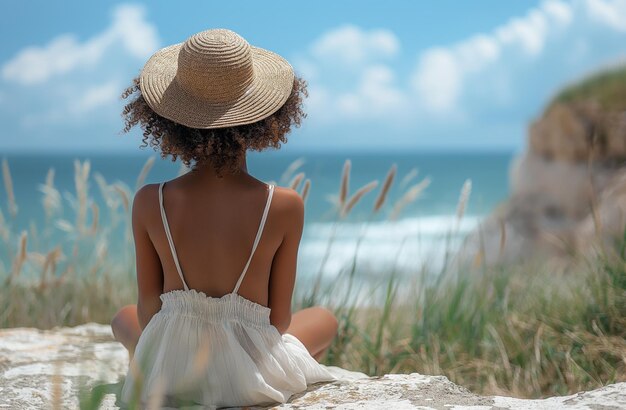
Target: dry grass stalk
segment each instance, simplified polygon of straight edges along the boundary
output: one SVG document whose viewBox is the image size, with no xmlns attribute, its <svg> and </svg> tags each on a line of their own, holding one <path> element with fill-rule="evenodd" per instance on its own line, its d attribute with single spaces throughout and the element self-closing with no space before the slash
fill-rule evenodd
<svg viewBox="0 0 626 410">
<path fill-rule="evenodd" d="M 77 200 L 77 207 L 76 228 L 79 233 L 85 233 L 86 229 L 87 210 L 88 202 L 88 181 L 90 169 L 90 162 L 87 160 L 81 164 L 80 160 L 75 160 L 74 164 L 75 170 L 75 185 Z"/>
<path fill-rule="evenodd" d="M 395 220 L 399 215 L 404 208 L 409 204 L 415 201 L 430 184 L 430 178 L 426 176 L 423 180 L 409 188 L 405 193 L 395 204 L 389 218 L 391 220 Z"/>
<path fill-rule="evenodd" d="M 340 209 L 343 209 L 348 195 L 350 178 L 351 162 L 348 158 L 344 164 L 341 181 L 338 200 Z"/>
<path fill-rule="evenodd" d="M 62 254 L 62 250 L 60 244 L 51 251 L 46 254 L 45 260 L 43 264 L 40 282 L 40 288 L 44 288 L 47 284 L 48 270 L 53 278 L 56 270 L 57 262 L 60 258 Z"/>
<path fill-rule="evenodd" d="M 541 323 L 538 328 L 534 338 L 534 355 L 537 366 L 541 366 L 541 337 L 543 333 L 545 327 L 545 323 Z"/>
<path fill-rule="evenodd" d="M 503 366 L 510 381 L 512 377 L 512 370 L 507 352 L 502 339 L 499 335 L 498 332 L 492 324 L 487 324 L 486 329 L 491 334 L 497 345 L 501 358 L 502 365 Z"/>
<path fill-rule="evenodd" d="M 50 168 L 46 176 L 46 181 L 44 185 L 40 185 L 40 190 L 44 195 L 42 201 L 45 213 L 48 219 L 52 217 L 61 207 L 61 196 L 58 190 L 54 186 L 54 180 L 55 172 L 54 168 Z"/>
<path fill-rule="evenodd" d="M 145 163 L 141 170 L 136 182 L 136 190 L 137 190 L 143 186 L 148 175 L 153 166 L 155 161 L 155 157 L 151 155 Z"/>
<path fill-rule="evenodd" d="M 75 274 L 75 270 L 73 266 L 69 264 L 63 271 L 56 280 L 56 284 L 60 285 L 66 281 L 66 279 Z"/>
<path fill-rule="evenodd" d="M 20 237 L 18 241 L 18 251 L 15 257 L 13 262 L 12 277 L 16 278 L 20 273 L 27 256 L 27 231 L 22 231 Z"/>
<path fill-rule="evenodd" d="M 506 241 L 506 228 L 504 220 L 501 217 L 499 220 L 500 231 L 501 233 L 499 247 L 499 257 L 502 255 Z"/>
<path fill-rule="evenodd" d="M 31 220 L 29 225 L 29 235 L 31 242 L 35 244 L 39 243 L 39 234 L 38 230 L 37 225 L 34 220 Z"/>
<path fill-rule="evenodd" d="M 474 258 L 473 261 L 473 267 L 476 268 L 480 266 L 483 260 L 483 251 L 479 249 L 476 253 Z"/>
<path fill-rule="evenodd" d="M 458 203 L 457 208 L 457 219 L 462 219 L 467 204 L 471 193 L 472 184 L 470 179 L 467 179 L 463 184 Z"/>
<path fill-rule="evenodd" d="M 283 173 L 280 179 L 281 184 L 286 182 L 291 176 L 296 171 L 306 162 L 304 158 L 300 157 L 293 161 L 286 169 Z"/>
<path fill-rule="evenodd" d="M 408 311 L 393 302 L 390 315 L 383 320 L 370 309 L 360 317 L 343 316 L 342 329 L 356 329 L 345 340 L 335 345 L 329 364 L 345 365 L 357 369 L 374 369 L 378 372 L 417 372 L 444 374 L 458 383 L 488 394 L 512 392 L 519 396 L 535 397 L 553 392 L 554 387 L 569 391 L 576 391 L 622 375 L 626 346 L 624 336 L 624 315 L 618 309 L 623 303 L 622 290 L 603 285 L 600 299 L 586 289 L 581 289 L 575 301 L 587 303 L 601 314 L 608 314 L 612 323 L 618 323 L 618 330 L 613 332 L 585 314 L 569 318 L 571 309 L 560 308 L 568 303 L 532 303 L 538 310 L 529 310 L 529 297 L 538 297 L 534 287 L 525 293 L 520 285 L 529 283 L 528 277 L 535 269 L 524 269 L 513 276 L 503 290 L 498 287 L 498 280 L 471 284 L 461 306 L 455 308 L 456 315 L 436 319 L 437 312 L 446 312 L 456 288 L 432 288 L 408 293 L 417 295 L 432 291 L 430 317 L 436 316 L 428 324 L 422 307 L 416 312 L 412 306 Z M 21 275 L 25 276 L 33 266 L 40 270 L 44 286 L 54 286 L 54 292 L 37 292 L 30 284 L 18 282 L 7 287 L 0 300 L 8 301 L 0 310 L 0 324 L 44 326 L 96 319 L 108 314 L 103 307 L 110 305 L 120 306 L 131 301 L 132 293 L 122 297 L 119 290 L 129 288 L 127 278 L 107 276 L 117 268 L 116 259 L 107 257 L 108 235 L 102 235 L 102 241 L 97 238 L 95 253 L 90 246 L 87 255 L 82 253 L 86 247 L 77 250 L 79 258 L 67 265 L 58 266 L 64 270 L 57 281 L 56 264 L 62 257 L 61 246 L 47 253 L 27 252 Z M 117 191 L 111 186 L 104 186 L 110 198 L 115 199 L 115 215 L 127 216 L 119 209 L 120 197 L 131 198 L 130 188 L 120 182 Z M 77 286 L 78 281 L 66 280 L 83 276 L 94 263 L 93 254 L 97 256 L 95 266 L 103 267 L 89 284 Z M 370 350 L 378 323 L 383 327 L 382 342 L 376 350 Z M 556 319 L 565 326 L 557 331 L 539 320 L 543 317 Z M 475 258 L 475 266 L 483 264 L 486 256 L 481 234 L 481 248 Z M 485 335 L 478 340 L 470 334 L 474 326 L 483 326 Z M 565 360 L 545 353 L 551 349 L 568 352 Z M 7 223 L 11 252 L 17 236 Z M 458 334 L 457 329 L 467 329 L 463 333 L 467 338 L 455 338 L 451 345 L 449 334 Z M 36 248 L 36 237 L 28 231 L 28 247 Z M 422 188 L 403 195 L 410 199 L 420 196 Z M 576 353 L 572 346 L 585 346 L 584 356 Z M 493 306 L 512 306 L 502 315 Z M 623 260 L 616 266 L 618 275 L 623 275 Z M 594 264 L 594 273 L 603 273 L 601 264 Z M 479 355 L 469 353 L 475 346 L 481 346 Z M 104 288 L 116 288 L 119 292 L 98 292 Z M 301 195 L 306 196 L 305 190 L 310 180 L 305 180 Z M 522 357 L 524 367 L 511 358 Z M 556 380 L 555 374 L 562 371 L 564 379 Z M 505 240 L 504 226 L 502 226 L 501 247 Z M 461 314 L 464 310 L 473 311 L 469 316 Z M 496 271 L 499 276 L 514 273 Z M 413 324 L 416 330 L 414 334 L 408 334 Z M 10 280 L 11 266 L 5 269 Z M 584 327 L 590 321 L 593 331 Z M 98 299 L 101 293 L 106 294 L 105 299 Z M 474 299 L 486 302 L 474 304 Z M 205 361 L 201 357 L 196 364 Z M 586 297 L 594 298 L 587 302 Z"/>
<path fill-rule="evenodd" d="M 6 242 L 8 242 L 10 233 L 4 218 L 4 213 L 3 215 L 1 208 L 0 211 L 0 237 Z"/>
<path fill-rule="evenodd" d="M 350 198 L 345 205 L 341 210 L 341 216 L 345 218 L 353 208 L 366 194 L 370 192 L 377 187 L 378 181 L 375 180 L 370 182 L 357 190 Z"/>
<path fill-rule="evenodd" d="M 305 173 L 301 172 L 302 173 L 298 173 L 292 180 L 289 185 L 289 188 L 295 190 L 297 190 L 300 184 L 304 178 L 305 177 Z"/>
<path fill-rule="evenodd" d="M 306 179 L 306 181 L 304 182 L 302 190 L 300 195 L 305 203 L 310 190 L 311 183 L 310 179 Z"/>
<path fill-rule="evenodd" d="M 116 208 L 118 201 L 116 197 L 112 194 L 113 188 L 109 186 L 104 177 L 100 173 L 94 172 L 94 179 L 95 179 L 101 194 L 105 201 L 108 207 L 112 210 Z"/>
<path fill-rule="evenodd" d="M 130 208 L 130 199 L 127 193 L 124 189 L 123 186 L 122 188 L 118 183 L 112 185 L 113 189 L 118 193 L 122 201 L 123 206 L 126 212 L 128 212 Z"/>
<path fill-rule="evenodd" d="M 46 257 L 47 256 L 39 252 L 29 251 L 31 252 L 27 252 L 27 260 L 28 260 L 39 266 L 43 267 L 45 263 Z"/>
<path fill-rule="evenodd" d="M 45 185 L 49 186 L 53 186 L 55 172 L 54 168 L 50 168 L 47 173 Z"/>
<path fill-rule="evenodd" d="M 374 212 L 378 212 L 384 204 L 387 197 L 388 193 L 395 178 L 397 171 L 397 165 L 394 163 L 388 172 L 384 181 L 381 191 L 378 196 L 375 202 L 374 207 Z"/>
<path fill-rule="evenodd" d="M 59 219 L 55 221 L 55 227 L 66 232 L 74 232 L 74 227 L 71 223 L 66 220 L 62 219 Z"/>
<path fill-rule="evenodd" d="M 417 177 L 418 173 L 419 173 L 417 168 L 413 168 L 404 176 L 400 183 L 400 187 L 404 187 L 416 177 Z"/>
<path fill-rule="evenodd" d="M 92 209 L 92 223 L 90 231 L 91 236 L 96 234 L 98 229 L 99 213 L 99 209 L 98 205 L 94 202 L 93 202 L 91 207 Z"/>
<path fill-rule="evenodd" d="M 471 192 L 472 185 L 470 179 L 467 179 L 464 183 L 462 187 L 457 206 L 456 219 L 456 229 L 458 230 L 459 226 L 464 214 Z"/>
<path fill-rule="evenodd" d="M 3 159 L 2 164 L 3 178 L 7 195 L 9 213 L 13 219 L 17 216 L 18 208 L 15 198 L 13 188 L 13 184 L 7 159 Z"/>
</svg>

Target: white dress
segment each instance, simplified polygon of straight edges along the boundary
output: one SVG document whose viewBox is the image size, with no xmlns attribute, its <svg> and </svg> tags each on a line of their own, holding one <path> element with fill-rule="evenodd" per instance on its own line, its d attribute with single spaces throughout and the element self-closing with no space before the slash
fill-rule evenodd
<svg viewBox="0 0 626 410">
<path fill-rule="evenodd" d="M 185 290 L 173 290 L 160 295 L 162 307 L 151 319 L 141 334 L 119 398 L 123 405 L 134 403 L 143 406 L 155 399 L 165 407 L 182 405 L 203 408 L 261 405 L 287 401 L 293 394 L 304 391 L 309 384 L 324 381 L 346 380 L 368 377 L 364 374 L 318 363 L 296 337 L 290 334 L 280 334 L 270 322 L 270 308 L 251 301 L 237 293 L 259 242 L 271 202 L 274 186 L 269 184 L 269 193 L 250 256 L 232 292 L 218 298 L 189 288 L 184 279 L 172 239 L 163 204 L 163 182 L 159 187 L 159 201 L 163 223 L 175 264 Z"/>
</svg>

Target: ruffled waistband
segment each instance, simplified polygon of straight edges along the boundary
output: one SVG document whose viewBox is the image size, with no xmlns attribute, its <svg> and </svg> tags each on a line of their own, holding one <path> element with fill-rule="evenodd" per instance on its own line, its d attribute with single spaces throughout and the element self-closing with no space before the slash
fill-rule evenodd
<svg viewBox="0 0 626 410">
<path fill-rule="evenodd" d="M 161 314 L 166 315 L 179 315 L 196 317 L 211 322 L 220 322 L 233 320 L 260 327 L 266 327 L 270 326 L 270 321 L 269 316 L 272 309 L 251 301 L 236 293 L 230 293 L 218 298 L 208 296 L 203 292 L 192 289 L 187 290 L 175 290 L 169 291 L 160 295 L 162 301 Z"/>
</svg>

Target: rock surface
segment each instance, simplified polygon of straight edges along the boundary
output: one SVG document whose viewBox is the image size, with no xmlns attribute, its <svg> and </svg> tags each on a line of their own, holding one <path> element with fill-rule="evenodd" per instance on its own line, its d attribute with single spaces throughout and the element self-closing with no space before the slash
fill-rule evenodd
<svg viewBox="0 0 626 410">
<path fill-rule="evenodd" d="M 551 160 L 560 160 L 570 162 L 584 162 L 591 158 L 597 161 L 617 161 L 626 159 L 626 112 L 619 110 L 607 110 L 603 108 L 596 102 L 592 100 L 567 103 L 557 103 L 550 106 L 540 118 L 531 123 L 529 130 L 529 148 L 535 153 Z"/>
<path fill-rule="evenodd" d="M 0 408 L 19 409 L 56 408 L 70 409 L 79 407 L 77 392 L 81 386 L 86 386 L 88 392 L 103 392 L 104 399 L 100 408 L 116 409 L 116 393 L 121 388 L 128 364 L 128 355 L 124 348 L 113 340 L 109 325 L 90 323 L 72 328 L 57 328 L 47 331 L 30 328 L 0 329 Z M 626 383 L 613 384 L 599 389 L 567 396 L 535 400 L 530 400 L 496 396 L 478 396 L 451 382 L 444 376 L 430 376 L 415 374 L 392 374 L 347 382 L 321 383 L 312 386 L 305 392 L 295 395 L 289 402 L 277 407 L 288 409 L 316 408 L 361 409 L 431 409 L 558 409 L 562 408 L 581 409 L 613 409 L 626 408 Z"/>
</svg>

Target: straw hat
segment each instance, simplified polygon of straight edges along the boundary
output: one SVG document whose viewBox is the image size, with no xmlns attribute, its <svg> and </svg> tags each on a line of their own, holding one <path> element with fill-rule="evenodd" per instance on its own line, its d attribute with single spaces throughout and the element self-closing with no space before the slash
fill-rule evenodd
<svg viewBox="0 0 626 410">
<path fill-rule="evenodd" d="M 173 121 L 192 128 L 219 128 L 253 123 L 269 116 L 278 110 L 286 101 L 292 91 L 294 76 L 293 68 L 284 58 L 273 52 L 253 46 L 235 32 L 224 29 L 211 29 L 194 34 L 184 42 L 168 46 L 154 53 L 144 66 L 140 75 L 140 86 L 141 92 L 148 105 L 158 114 Z"/>
</svg>

